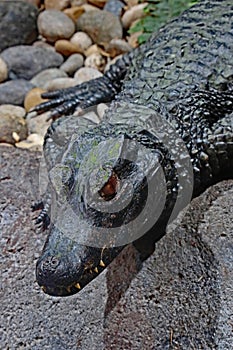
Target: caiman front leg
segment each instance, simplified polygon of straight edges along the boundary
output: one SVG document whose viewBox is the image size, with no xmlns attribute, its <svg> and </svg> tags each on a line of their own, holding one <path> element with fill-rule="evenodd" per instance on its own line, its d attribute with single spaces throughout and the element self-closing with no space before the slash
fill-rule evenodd
<svg viewBox="0 0 233 350">
<path fill-rule="evenodd" d="M 114 99 L 115 95 L 120 92 L 122 86 L 122 82 L 131 63 L 133 57 L 138 49 L 123 56 L 117 60 L 115 64 L 112 64 L 109 69 L 103 76 L 75 86 L 70 88 L 43 93 L 42 97 L 50 100 L 36 106 L 31 112 L 36 112 L 39 114 L 51 110 L 51 118 L 55 119 L 63 115 L 72 114 L 78 107 L 82 109 L 90 107 L 102 102 L 109 102 Z"/>
</svg>

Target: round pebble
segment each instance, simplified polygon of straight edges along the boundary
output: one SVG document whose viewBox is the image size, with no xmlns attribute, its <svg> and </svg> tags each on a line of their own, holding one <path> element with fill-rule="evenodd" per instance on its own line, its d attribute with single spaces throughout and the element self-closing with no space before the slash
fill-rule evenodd
<svg viewBox="0 0 233 350">
<path fill-rule="evenodd" d="M 89 111 L 91 112 L 88 112 L 84 114 L 83 114 L 82 118 L 83 117 L 86 119 L 90 120 L 94 123 L 98 124 L 100 121 L 100 120 L 97 115 L 94 111 Z"/>
<path fill-rule="evenodd" d="M 39 16 L 38 15 L 38 20 L 37 22 L 39 33 L 43 36 L 50 42 L 54 42 L 59 39 L 68 39 L 72 36 L 75 31 L 75 25 L 73 21 L 66 15 L 63 12 L 55 10 L 46 10 L 42 12 L 41 12 Z"/>
<path fill-rule="evenodd" d="M 6 64 L 4 60 L 0 57 L 0 83 L 6 80 L 8 76 L 8 69 Z"/>
<path fill-rule="evenodd" d="M 83 52 L 89 48 L 92 44 L 92 40 L 91 39 L 86 33 L 82 32 L 77 32 L 70 38 L 70 42 L 80 48 L 81 52 Z"/>
<path fill-rule="evenodd" d="M 84 62 L 85 67 L 89 67 L 94 68 L 100 71 L 103 71 L 106 63 L 106 61 L 103 56 L 99 53 L 94 53 L 92 54 L 86 58 L 85 63 Z"/>
<path fill-rule="evenodd" d="M 28 130 L 30 134 L 37 134 L 43 137 L 44 137 L 47 131 L 47 130 L 51 123 L 51 120 L 48 121 L 49 113 L 50 112 L 45 112 L 47 113 L 44 113 L 32 118 L 31 119 L 30 114 L 28 118 L 27 117 L 27 122 Z"/>
<path fill-rule="evenodd" d="M 42 71 L 35 76 L 34 77 L 30 82 L 34 85 L 41 88 L 45 88 L 45 85 L 50 81 L 53 79 L 58 78 L 63 78 L 67 77 L 67 74 L 63 71 L 57 68 L 51 68 Z"/>
<path fill-rule="evenodd" d="M 123 32 L 121 23 L 118 17 L 114 16 L 112 13 L 105 11 L 98 11 L 94 11 L 86 12 L 77 20 L 77 28 L 87 33 L 92 39 L 94 43 L 101 44 L 111 41 L 114 38 L 122 38 Z"/>
<path fill-rule="evenodd" d="M 76 20 L 85 12 L 84 8 L 79 6 L 75 6 L 75 7 L 68 8 L 64 10 L 64 12 L 68 17 L 74 21 L 75 24 L 76 22 Z"/>
<path fill-rule="evenodd" d="M 44 139 L 45 138 L 40 135 L 36 134 L 30 134 L 27 139 L 22 141 L 15 144 L 16 147 L 25 149 L 29 149 L 38 150 L 42 151 L 43 147 Z"/>
<path fill-rule="evenodd" d="M 124 13 L 121 19 L 122 23 L 124 28 L 127 29 L 131 26 L 134 21 L 143 17 L 146 15 L 144 11 L 144 8 L 149 4 L 147 3 L 143 3 L 132 7 Z"/>
<path fill-rule="evenodd" d="M 12 144 L 14 144 L 20 140 L 25 139 L 27 136 L 28 131 L 27 130 L 27 126 L 26 122 L 24 118 L 25 114 L 25 109 L 21 107 L 12 105 L 4 105 L 4 104 L 0 106 L 0 142 L 4 142 Z"/>
<path fill-rule="evenodd" d="M 111 57 L 114 57 L 124 53 L 126 53 L 132 50 L 132 48 L 125 40 L 119 39 L 112 39 L 108 45 L 106 45 L 105 49 L 107 53 L 109 53 Z"/>
<path fill-rule="evenodd" d="M 83 66 L 84 60 L 83 56 L 80 54 L 72 54 L 72 55 L 68 57 L 66 61 L 60 66 L 60 70 L 61 70 L 70 75 L 74 74 L 77 70 Z"/>
<path fill-rule="evenodd" d="M 51 9 L 59 10 L 63 10 L 69 6 L 70 2 L 70 0 L 45 0 L 44 2 L 45 8 L 46 10 Z"/>
<path fill-rule="evenodd" d="M 3 104 L 22 105 L 25 97 L 29 90 L 30 91 L 34 86 L 29 81 L 21 79 L 15 79 L 17 80 L 12 80 L 4 82 L 0 84 L 0 105 Z"/>
<path fill-rule="evenodd" d="M 75 53 L 79 53 L 82 52 L 81 48 L 73 44 L 69 41 L 64 39 L 61 39 L 56 41 L 55 46 L 56 51 L 60 53 L 65 56 L 69 56 Z"/>
<path fill-rule="evenodd" d="M 108 108 L 108 105 L 104 103 L 100 103 L 99 105 L 98 103 L 97 110 L 98 116 L 100 120 L 103 118 L 105 112 Z"/>
<path fill-rule="evenodd" d="M 72 87 L 78 84 L 78 83 L 75 79 L 71 78 L 56 78 L 58 79 L 54 79 L 48 82 L 47 83 L 45 86 L 46 90 L 50 90 L 49 91 L 61 89 Z"/>
<path fill-rule="evenodd" d="M 47 100 L 43 99 L 42 100 L 41 94 L 46 91 L 40 88 L 33 88 L 33 89 L 29 91 L 25 97 L 24 102 L 24 107 L 27 112 L 31 111 L 30 110 L 30 109 L 43 102 Z"/>
<path fill-rule="evenodd" d="M 81 68 L 75 73 L 74 77 L 79 84 L 89 80 L 97 78 L 103 75 L 103 74 L 96 69 L 92 68 L 84 67 L 82 68 Z"/>
<path fill-rule="evenodd" d="M 95 53 L 99 53 L 100 51 L 99 47 L 97 47 L 99 46 L 95 44 L 93 45 L 92 45 L 84 52 L 85 56 L 89 56 Z"/>
</svg>

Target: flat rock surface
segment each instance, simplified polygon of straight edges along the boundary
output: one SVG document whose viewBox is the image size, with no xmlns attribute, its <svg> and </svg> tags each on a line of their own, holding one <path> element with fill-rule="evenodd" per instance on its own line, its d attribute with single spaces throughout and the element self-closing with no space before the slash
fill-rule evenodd
<svg viewBox="0 0 233 350">
<path fill-rule="evenodd" d="M 63 298 L 49 297 L 41 291 L 35 280 L 35 265 L 45 240 L 45 233 L 36 233 L 32 219 L 35 215 L 30 210 L 30 205 L 37 199 L 38 187 L 38 168 L 40 153 L 0 146 L 1 177 L 0 186 L 1 225 L 0 230 L 1 251 L 0 328 L 0 349 L 52 350 L 85 349 L 153 349 L 157 350 L 174 349 L 195 350 L 232 349 L 233 269 L 232 265 L 233 247 L 233 217 L 232 209 L 233 181 L 226 181 L 212 187 L 199 198 L 193 201 L 185 213 L 157 244 L 154 253 L 143 265 L 138 274 L 134 258 L 136 252 L 130 245 L 107 270 L 78 294 L 71 297 Z"/>
</svg>

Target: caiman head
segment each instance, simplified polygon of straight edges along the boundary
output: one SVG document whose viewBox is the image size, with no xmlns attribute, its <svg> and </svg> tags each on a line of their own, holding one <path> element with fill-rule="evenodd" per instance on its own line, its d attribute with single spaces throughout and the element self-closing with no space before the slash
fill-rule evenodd
<svg viewBox="0 0 233 350">
<path fill-rule="evenodd" d="M 49 172 L 50 185 L 52 196 L 49 233 L 43 252 L 37 263 L 36 273 L 37 281 L 46 293 L 56 296 L 67 296 L 77 292 L 104 270 L 126 245 L 138 239 L 151 229 L 166 209 L 166 203 L 175 203 L 177 191 L 177 180 L 174 168 L 174 163 L 164 145 L 156 135 L 145 130 L 144 121 L 138 129 L 133 126 L 102 124 L 79 135 L 73 135 L 60 161 Z"/>
</svg>

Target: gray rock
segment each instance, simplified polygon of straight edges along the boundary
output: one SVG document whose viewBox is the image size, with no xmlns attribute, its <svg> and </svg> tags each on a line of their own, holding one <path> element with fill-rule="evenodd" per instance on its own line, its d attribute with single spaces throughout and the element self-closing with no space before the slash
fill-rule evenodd
<svg viewBox="0 0 233 350">
<path fill-rule="evenodd" d="M 58 67 L 63 63 L 63 58 L 60 54 L 49 49 L 38 47 L 29 46 L 23 45 L 12 47 L 5 50 L 0 55 L 7 64 L 9 72 L 9 76 L 20 79 L 30 79 L 43 70 L 47 68 Z"/>
<path fill-rule="evenodd" d="M 79 84 L 102 76 L 103 74 L 96 69 L 94 68 L 86 67 L 82 67 L 75 73 L 74 77 L 77 82 Z"/>
<path fill-rule="evenodd" d="M 26 138 L 27 136 L 27 126 L 26 122 L 24 118 L 26 112 L 24 108 L 12 105 L 1 105 L 0 108 L 0 142 L 3 142 L 11 144 L 15 144 L 15 142 Z"/>
<path fill-rule="evenodd" d="M 21 79 L 17 79 L 17 80 L 8 81 L 0 84 L 0 105 L 5 104 L 22 105 L 25 97 L 28 92 L 35 86 L 29 82 L 29 81 Z"/>
<path fill-rule="evenodd" d="M 1 83 L 7 79 L 8 75 L 8 70 L 7 66 L 5 62 L 1 57 L 0 60 L 0 83 Z"/>
<path fill-rule="evenodd" d="M 112 13 L 116 16 L 121 16 L 123 9 L 125 6 L 125 5 L 122 1 L 118 0 L 108 0 L 104 7 L 104 10 Z"/>
<path fill-rule="evenodd" d="M 60 69 L 69 75 L 71 75 L 75 73 L 75 71 L 76 71 L 83 66 L 84 60 L 83 56 L 80 54 L 74 54 L 70 56 L 69 56 L 67 60 L 60 66 Z"/>
<path fill-rule="evenodd" d="M 70 349 L 89 350 L 115 349 L 134 350 L 163 350 L 172 349 L 193 350 L 232 349 L 231 321 L 227 323 L 231 315 L 233 294 L 232 257 L 233 228 L 232 207 L 232 181 L 226 181 L 211 188 L 198 199 L 192 202 L 181 222 L 174 231 L 169 231 L 165 237 L 156 244 L 155 252 L 143 265 L 138 274 L 131 246 L 123 252 L 108 269 L 76 295 L 65 298 L 48 296 L 41 291 L 35 280 L 35 265 L 45 240 L 45 233 L 35 231 L 32 219 L 35 215 L 30 208 L 33 201 L 38 200 L 38 183 L 40 153 L 0 146 L 1 176 L 0 189 L 1 195 L 0 208 L 1 212 L 0 243 L 3 248 L 0 258 L 2 264 L 0 297 L 1 301 L 0 325 L 2 349 L 49 350 L 66 350 Z M 202 221 L 204 226 L 198 227 Z"/>
<path fill-rule="evenodd" d="M 0 52 L 6 48 L 9 47 L 21 44 L 31 44 L 37 37 L 37 27 L 36 20 L 37 22 L 38 9 L 33 5 L 25 2 L 13 1 L 8 1 L 2 2 L 1 0 L 0 5 Z"/>
<path fill-rule="evenodd" d="M 75 31 L 75 25 L 73 21 L 66 15 L 62 12 L 57 10 L 46 10 L 42 12 L 39 14 L 37 24 L 38 25 L 38 29 L 41 35 L 45 37 L 49 42 L 54 42 L 59 39 L 68 39 L 72 36 Z"/>
<path fill-rule="evenodd" d="M 85 32 L 93 39 L 94 43 L 101 44 L 108 42 L 114 38 L 122 38 L 123 32 L 121 23 L 118 17 L 115 16 L 111 13 L 107 11 L 100 11 L 96 10 L 98 11 L 93 11 L 87 12 L 80 16 L 77 21 L 77 29 Z"/>
<path fill-rule="evenodd" d="M 45 88 L 46 84 L 50 81 L 56 78 L 63 78 L 67 77 L 67 74 L 63 71 L 57 68 L 50 68 L 42 71 L 32 78 L 30 82 L 34 85 L 41 88 Z"/>
</svg>

